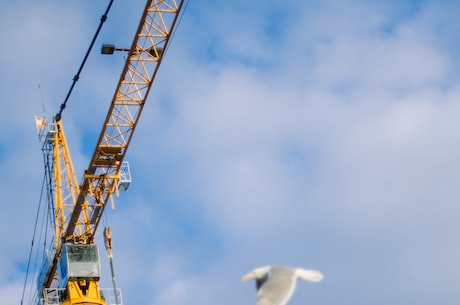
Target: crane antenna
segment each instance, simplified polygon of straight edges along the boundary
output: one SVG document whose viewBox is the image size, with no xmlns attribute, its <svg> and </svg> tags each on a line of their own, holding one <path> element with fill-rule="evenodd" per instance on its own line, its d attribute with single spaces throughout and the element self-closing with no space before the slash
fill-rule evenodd
<svg viewBox="0 0 460 305">
<path fill-rule="evenodd" d="M 43 94 L 42 89 L 40 84 L 38 85 L 39 91 L 41 104 L 43 113 L 46 113 L 46 110 L 44 102 Z"/>
</svg>

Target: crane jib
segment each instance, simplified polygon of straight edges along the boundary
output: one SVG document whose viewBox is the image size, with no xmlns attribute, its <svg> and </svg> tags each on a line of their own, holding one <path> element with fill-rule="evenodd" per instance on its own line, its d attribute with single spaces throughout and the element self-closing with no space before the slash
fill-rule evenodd
<svg viewBox="0 0 460 305">
<path fill-rule="evenodd" d="M 65 239 L 74 238 L 76 225 L 85 221 L 79 219 L 85 206 L 89 206 L 91 227 L 81 235 L 82 239 L 92 240 L 98 223 L 108 199 L 115 190 L 115 182 L 118 178 L 120 168 L 154 79 L 160 65 L 184 1 L 148 1 L 139 25 L 118 83 L 117 89 L 111 103 L 94 152 L 80 187 L 80 192 L 74 209 L 71 215 L 65 234 Z M 100 189 L 103 184 L 103 190 Z"/>
</svg>

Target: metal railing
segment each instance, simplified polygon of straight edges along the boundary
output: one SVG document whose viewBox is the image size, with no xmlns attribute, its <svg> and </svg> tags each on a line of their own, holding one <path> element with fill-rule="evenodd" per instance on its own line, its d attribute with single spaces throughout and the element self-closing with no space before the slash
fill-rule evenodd
<svg viewBox="0 0 460 305">
<path fill-rule="evenodd" d="M 65 292 L 66 288 L 48 288 L 44 290 L 43 296 L 40 300 L 39 305 L 57 305 L 61 304 L 64 300 L 63 296 Z M 108 305 L 123 305 L 121 289 L 117 288 L 116 290 L 111 288 L 101 288 L 100 291 L 102 297 Z"/>
</svg>

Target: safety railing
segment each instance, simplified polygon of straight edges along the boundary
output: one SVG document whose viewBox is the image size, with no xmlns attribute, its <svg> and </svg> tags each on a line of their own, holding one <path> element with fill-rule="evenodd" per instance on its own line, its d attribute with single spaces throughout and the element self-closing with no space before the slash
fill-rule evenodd
<svg viewBox="0 0 460 305">
<path fill-rule="evenodd" d="M 66 288 L 48 288 L 44 290 L 43 296 L 40 300 L 39 305 L 58 305 L 62 303 L 65 299 L 65 294 Z M 100 289 L 102 297 L 107 304 L 108 305 L 123 305 L 121 289 L 117 288 L 116 290 L 111 288 L 103 288 Z"/>
</svg>

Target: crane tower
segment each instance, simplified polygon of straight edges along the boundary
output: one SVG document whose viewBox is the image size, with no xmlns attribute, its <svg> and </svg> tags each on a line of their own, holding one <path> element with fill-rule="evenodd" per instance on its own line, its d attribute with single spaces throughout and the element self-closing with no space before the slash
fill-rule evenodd
<svg viewBox="0 0 460 305">
<path fill-rule="evenodd" d="M 126 190 L 130 182 L 129 168 L 124 159 L 150 90 L 179 17 L 184 0 L 147 0 L 134 38 L 90 161 L 79 183 L 73 167 L 60 113 L 52 118 L 43 120 L 39 117 L 39 135 L 43 153 L 48 193 L 48 200 L 52 209 L 54 233 L 54 241 L 47 251 L 37 279 L 37 304 L 44 305 L 56 304 L 69 305 L 75 304 L 88 305 L 122 305 L 121 291 L 117 289 L 103 289 L 98 286 L 101 275 L 98 248 L 94 241 L 97 229 L 107 204 L 113 205 L 113 195 L 122 190 Z M 109 232 L 106 232 L 106 246 L 110 248 L 111 241 Z"/>
</svg>

